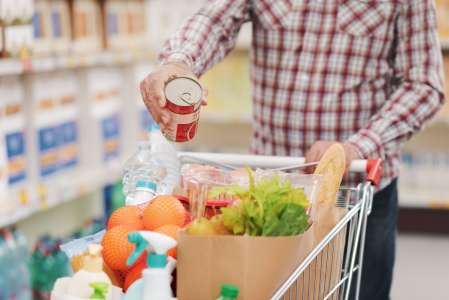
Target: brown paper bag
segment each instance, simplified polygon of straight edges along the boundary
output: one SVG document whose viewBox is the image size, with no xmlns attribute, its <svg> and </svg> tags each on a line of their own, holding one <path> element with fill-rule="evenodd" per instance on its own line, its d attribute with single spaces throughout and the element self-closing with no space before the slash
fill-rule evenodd
<svg viewBox="0 0 449 300">
<path fill-rule="evenodd" d="M 192 236 L 182 233 L 178 240 L 178 276 L 177 295 L 179 300 L 209 300 L 219 297 L 221 284 L 230 283 L 240 288 L 240 294 L 239 299 L 246 300 L 268 300 L 276 290 L 312 250 L 313 240 L 313 226 L 303 235 L 288 237 L 259 237 L 237 236 L 222 236 L 202 237 Z"/>
</svg>

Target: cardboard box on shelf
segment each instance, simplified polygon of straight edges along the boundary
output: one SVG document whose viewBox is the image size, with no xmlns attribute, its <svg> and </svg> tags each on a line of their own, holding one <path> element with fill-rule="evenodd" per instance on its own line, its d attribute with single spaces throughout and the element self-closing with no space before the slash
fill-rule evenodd
<svg viewBox="0 0 449 300">
<path fill-rule="evenodd" d="M 104 168 L 109 166 L 114 167 L 120 165 L 122 153 L 122 138 L 121 85 L 123 80 L 120 68 L 106 67 L 96 67 L 84 71 L 81 75 L 81 111 L 85 112 L 82 117 L 81 124 L 84 135 L 82 141 L 82 157 L 84 165 L 94 169 Z"/>
<path fill-rule="evenodd" d="M 33 33 L 34 37 L 33 48 L 33 56 L 48 56 L 51 52 L 53 35 L 52 32 L 51 5 L 49 0 L 37 0 L 35 3 L 35 10 L 33 18 Z"/>
<path fill-rule="evenodd" d="M 50 10 L 51 28 L 52 36 L 51 47 L 52 53 L 57 54 L 67 54 L 70 50 L 71 46 L 72 34 L 70 22 L 70 13 L 69 4 L 67 0 L 50 0 Z"/>
<path fill-rule="evenodd" d="M 127 40 L 128 39 L 127 32 L 129 19 L 128 17 L 127 6 L 126 1 L 114 0 L 109 0 L 105 2 L 105 27 L 107 48 L 113 50 L 122 50 L 126 49 L 129 43 Z"/>
<path fill-rule="evenodd" d="M 145 47 L 149 43 L 146 38 L 145 18 L 145 7 L 143 2 L 138 0 L 134 0 L 132 1 L 127 1 L 128 23 L 128 28 L 127 28 L 129 47 L 132 49 L 141 49 Z"/>
<path fill-rule="evenodd" d="M 57 104 L 57 82 L 53 74 L 49 73 L 43 74 L 32 74 L 27 77 L 25 87 L 26 93 L 26 123 L 27 133 L 26 137 L 29 151 L 30 151 L 28 168 L 33 194 L 37 197 L 29 197 L 35 201 L 30 204 L 34 207 L 45 207 L 57 202 L 59 198 L 57 187 L 58 187 L 59 156 L 60 138 L 59 133 L 60 117 L 59 108 Z"/>
<path fill-rule="evenodd" d="M 3 129 L 1 139 L 3 144 L 6 148 L 7 172 L 8 200 L 9 206 L 11 210 L 15 210 L 23 206 L 28 204 L 29 196 L 28 186 L 29 175 L 26 168 L 27 162 L 26 138 L 25 134 L 24 89 L 23 85 L 19 78 L 15 77 L 2 77 L 0 80 L 0 92 L 2 100 L 2 127 Z"/>
<path fill-rule="evenodd" d="M 73 2 L 72 25 L 73 23 L 73 41 L 72 48 L 75 53 L 82 54 L 87 54 L 99 51 L 102 49 L 102 40 L 103 34 L 102 29 L 101 12 L 99 2 L 92 0 L 78 0 Z"/>
</svg>

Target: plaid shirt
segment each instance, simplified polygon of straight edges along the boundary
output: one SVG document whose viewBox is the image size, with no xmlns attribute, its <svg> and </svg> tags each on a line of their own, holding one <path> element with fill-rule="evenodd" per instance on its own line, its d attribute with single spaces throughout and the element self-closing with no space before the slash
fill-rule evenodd
<svg viewBox="0 0 449 300">
<path fill-rule="evenodd" d="M 161 55 L 161 60 L 183 60 L 199 76 L 221 60 L 233 49 L 241 25 L 248 20 L 252 22 L 253 32 L 251 54 L 251 78 L 253 85 L 253 130 L 252 149 L 256 154 L 302 156 L 308 148 L 317 140 L 331 140 L 353 143 L 364 157 L 380 157 L 385 160 L 382 188 L 399 175 L 400 145 L 404 142 L 437 112 L 443 101 L 443 77 L 441 51 L 437 35 L 434 1 L 426 0 L 209 0 L 199 12 L 189 18 L 167 43 Z"/>
</svg>

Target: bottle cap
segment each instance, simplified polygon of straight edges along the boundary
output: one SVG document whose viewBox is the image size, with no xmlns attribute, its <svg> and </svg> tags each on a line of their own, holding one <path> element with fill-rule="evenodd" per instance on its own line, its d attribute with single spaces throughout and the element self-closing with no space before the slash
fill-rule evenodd
<svg viewBox="0 0 449 300">
<path fill-rule="evenodd" d="M 151 190 L 155 191 L 157 187 L 156 183 L 155 183 L 151 181 L 139 180 L 136 184 L 136 188 L 150 189 Z"/>
<path fill-rule="evenodd" d="M 153 268 L 165 268 L 165 267 L 167 263 L 167 257 L 165 254 L 161 254 L 151 253 L 148 257 L 148 267 Z"/>
<path fill-rule="evenodd" d="M 150 131 L 155 131 L 160 130 L 160 125 L 156 123 L 152 124 L 150 127 Z"/>
<path fill-rule="evenodd" d="M 237 297 L 239 294 L 239 290 L 236 286 L 229 284 L 223 284 L 221 288 L 221 296 L 232 298 L 237 298 Z"/>
</svg>

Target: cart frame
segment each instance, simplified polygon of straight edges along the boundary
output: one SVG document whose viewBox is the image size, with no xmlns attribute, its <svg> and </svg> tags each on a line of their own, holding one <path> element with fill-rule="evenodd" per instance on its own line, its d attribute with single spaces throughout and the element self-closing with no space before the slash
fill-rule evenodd
<svg viewBox="0 0 449 300">
<path fill-rule="evenodd" d="M 287 299 L 315 299 L 321 300 L 334 299 L 359 299 L 366 232 L 367 220 L 371 211 L 374 192 L 374 186 L 378 185 L 382 174 L 382 162 L 379 158 L 371 160 L 357 160 L 352 162 L 350 166 L 350 172 L 365 173 L 367 178 L 355 188 L 340 188 L 340 197 L 344 197 L 346 201 L 336 201 L 343 204 L 349 209 L 342 218 L 291 274 L 272 296 L 270 300 Z M 236 167 L 247 166 L 268 169 L 280 169 L 284 170 L 302 168 L 306 160 L 301 157 L 284 157 L 232 154 L 183 152 L 179 154 L 182 163 L 199 162 L 211 164 L 226 169 L 232 169 Z M 318 272 L 311 267 L 317 266 L 319 257 L 321 267 L 324 254 L 326 254 L 325 277 L 333 278 L 327 275 L 328 257 L 327 248 L 331 247 L 343 236 L 342 245 L 345 250 L 341 254 L 340 261 L 337 257 L 337 267 L 335 271 L 342 273 L 336 275 L 338 280 L 334 282 L 321 278 L 322 271 Z M 333 261 L 335 249 L 331 249 L 330 274 L 336 262 Z M 306 274 L 309 277 L 306 284 Z"/>
</svg>

